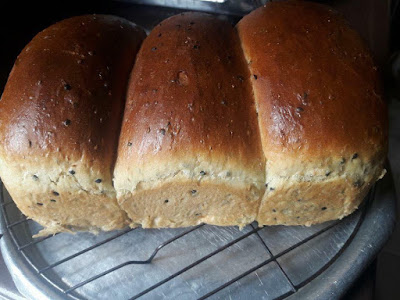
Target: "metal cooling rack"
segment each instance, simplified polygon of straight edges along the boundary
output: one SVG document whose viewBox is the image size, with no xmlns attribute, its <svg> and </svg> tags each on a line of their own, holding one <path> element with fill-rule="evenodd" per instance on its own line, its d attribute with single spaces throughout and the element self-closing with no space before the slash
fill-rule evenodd
<svg viewBox="0 0 400 300">
<path fill-rule="evenodd" d="M 222 227 L 203 225 L 190 228 L 153 230 L 138 228 L 100 234 L 96 236 L 88 233 L 68 234 L 63 233 L 38 239 L 30 237 L 42 228 L 36 223 L 25 218 L 17 208 L 2 184 L 0 201 L 4 237 L 1 241 L 1 248 L 7 264 L 19 290 L 30 297 L 44 299 L 161 299 L 226 299 L 230 297 L 237 299 L 280 299 L 297 296 L 321 277 L 324 272 L 333 267 L 352 242 L 365 222 L 366 218 L 374 209 L 376 194 L 375 188 L 370 192 L 363 205 L 357 212 L 344 219 L 310 227 L 294 226 L 272 226 L 259 228 L 252 224 L 241 231 L 234 227 Z M 377 247 L 370 243 L 370 247 L 376 252 Z M 381 234 L 384 240 L 389 234 Z M 385 231 L 391 233 L 388 225 Z M 347 278 L 350 282 L 355 278 Z"/>
<path fill-rule="evenodd" d="M 331 299 L 340 297 L 374 257 L 389 237 L 395 222 L 395 198 L 391 174 L 387 174 L 370 193 L 361 209 L 343 220 L 310 227 L 291 227 L 275 226 L 259 228 L 254 223 L 241 231 L 233 227 L 219 227 L 204 225 L 191 228 L 154 230 L 133 229 L 104 233 L 95 236 L 87 233 L 63 234 L 37 239 L 30 237 L 41 229 L 39 225 L 25 218 L 17 208 L 0 181 L 0 238 L 0 247 L 8 268 L 20 292 L 28 298 L 39 299 L 192 299 L 284 299 Z M 149 31 L 162 20 L 181 11 L 177 8 L 150 7 L 137 5 L 127 6 L 115 2 L 108 12 L 130 19 Z M 235 23 L 238 19 L 228 14 L 219 16 Z M 186 5 L 197 3 L 181 0 Z M 195 9 L 190 5 L 186 9 Z M 213 8 L 211 12 L 220 12 Z"/>
</svg>

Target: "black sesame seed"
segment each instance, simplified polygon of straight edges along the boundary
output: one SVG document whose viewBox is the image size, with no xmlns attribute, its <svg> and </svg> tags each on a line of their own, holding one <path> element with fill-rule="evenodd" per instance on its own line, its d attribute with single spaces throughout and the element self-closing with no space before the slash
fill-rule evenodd
<svg viewBox="0 0 400 300">
<path fill-rule="evenodd" d="M 43 206 L 43 203 L 41 203 L 37 202 L 36 204 L 40 206 Z"/>
<path fill-rule="evenodd" d="M 132 143 L 130 142 L 129 141 L 127 145 L 129 146 L 132 146 Z"/>
<path fill-rule="evenodd" d="M 199 49 L 199 45 L 195 45 L 194 44 L 193 49 Z"/>
<path fill-rule="evenodd" d="M 322 207 L 321 210 L 323 211 L 327 209 L 327 207 Z"/>
<path fill-rule="evenodd" d="M 354 153 L 356 154 L 353 154 L 352 159 L 357 159 L 358 157 L 358 153 Z"/>
<path fill-rule="evenodd" d="M 37 175 L 33 175 L 32 177 L 34 181 L 35 179 L 37 181 L 39 179 Z"/>
<path fill-rule="evenodd" d="M 74 170 L 70 170 L 69 172 L 72 176 L 73 174 L 74 176 L 75 172 Z"/>
<path fill-rule="evenodd" d="M 204 175 L 203 176 L 207 174 L 205 171 L 200 171 L 200 175 Z"/>
<path fill-rule="evenodd" d="M 29 147 L 32 147 L 32 141 L 29 140 Z"/>
<path fill-rule="evenodd" d="M 71 86 L 67 83 L 65 84 L 64 85 L 64 90 L 71 90 Z"/>
<path fill-rule="evenodd" d="M 258 76 L 254 74 L 253 75 L 254 79 L 257 80 L 258 78 Z"/>
<path fill-rule="evenodd" d="M 271 188 L 270 186 L 270 191 L 272 191 L 276 189 L 272 187 Z"/>
<path fill-rule="evenodd" d="M 244 77 L 240 75 L 238 75 L 237 78 L 240 82 L 243 82 L 244 81 Z"/>
<path fill-rule="evenodd" d="M 56 202 L 56 200 L 54 199 L 50 199 L 51 202 Z"/>
<path fill-rule="evenodd" d="M 344 164 L 346 161 L 345 157 L 344 159 L 343 157 L 340 162 L 340 164 Z"/>
<path fill-rule="evenodd" d="M 276 212 L 276 209 L 272 209 L 272 212 Z"/>
<path fill-rule="evenodd" d="M 164 203 L 168 203 L 169 201 L 167 198 L 165 201 L 164 199 Z"/>
<path fill-rule="evenodd" d="M 152 49 L 151 47 L 151 51 L 156 51 L 157 49 L 157 47 L 153 47 Z"/>
<path fill-rule="evenodd" d="M 52 191 L 53 195 L 58 196 L 59 196 L 59 193 L 55 191 Z"/>
<path fill-rule="evenodd" d="M 192 195 L 197 193 L 197 190 L 191 190 L 191 193 Z"/>
<path fill-rule="evenodd" d="M 302 112 L 305 110 L 301 107 L 297 107 L 296 110 L 298 112 Z"/>
<path fill-rule="evenodd" d="M 195 216 L 200 216 L 200 213 L 195 213 Z"/>
<path fill-rule="evenodd" d="M 165 129 L 160 129 L 160 133 L 163 135 L 167 134 L 166 133 Z"/>
<path fill-rule="evenodd" d="M 304 100 L 308 98 L 308 93 L 306 92 L 304 92 L 303 97 Z"/>
<path fill-rule="evenodd" d="M 296 219 L 299 219 L 301 217 L 297 216 Z"/>
<path fill-rule="evenodd" d="M 354 182 L 353 186 L 357 188 L 359 188 L 365 183 L 360 180 L 356 180 L 358 181 Z"/>
<path fill-rule="evenodd" d="M 265 187 L 268 188 L 268 183 L 267 184 L 266 182 Z"/>
<path fill-rule="evenodd" d="M 192 21 L 191 23 L 190 21 L 190 25 L 193 25 L 196 24 Z"/>
<path fill-rule="evenodd" d="M 160 33 L 159 32 L 158 37 L 161 37 L 163 35 Z"/>
<path fill-rule="evenodd" d="M 101 183 L 102 181 L 102 179 L 96 179 L 95 182 L 97 183 Z"/>
<path fill-rule="evenodd" d="M 331 173 L 331 171 L 328 171 L 324 174 L 327 176 L 329 176 Z"/>
<path fill-rule="evenodd" d="M 71 124 L 71 120 L 67 119 L 64 121 L 63 120 L 63 124 L 66 126 L 69 126 Z"/>
</svg>

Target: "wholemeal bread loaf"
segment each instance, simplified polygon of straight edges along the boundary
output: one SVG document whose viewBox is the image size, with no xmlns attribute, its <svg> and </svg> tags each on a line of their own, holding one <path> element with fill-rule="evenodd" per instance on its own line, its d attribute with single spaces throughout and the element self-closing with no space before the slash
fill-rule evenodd
<svg viewBox="0 0 400 300">
<path fill-rule="evenodd" d="M 243 50 L 251 73 L 254 93 L 259 119 L 261 138 L 266 161 L 266 189 L 257 218 L 260 225 L 281 224 L 312 224 L 343 217 L 356 209 L 374 182 L 384 174 L 383 166 L 386 154 L 387 132 L 386 106 L 382 97 L 377 70 L 370 55 L 358 34 L 348 26 L 341 16 L 327 7 L 306 1 L 288 1 L 284 2 L 272 2 L 244 17 L 237 26 Z"/>
<path fill-rule="evenodd" d="M 22 212 L 46 227 L 44 234 L 73 229 L 89 230 L 94 229 L 110 230 L 126 226 L 126 215 L 118 206 L 114 189 L 112 185 L 112 175 L 125 98 L 125 89 L 135 56 L 145 35 L 143 31 L 131 23 L 118 17 L 98 15 L 75 17 L 62 21 L 42 31 L 29 43 L 18 57 L 12 70 L 0 102 L 0 175 L 6 187 Z"/>
<path fill-rule="evenodd" d="M 248 71 L 236 32 L 230 23 L 202 13 L 186 13 L 169 18 L 158 25 L 145 40 L 139 53 L 130 79 L 116 165 L 114 182 L 119 202 L 134 224 L 140 224 L 144 227 L 176 227 L 206 223 L 220 225 L 244 225 L 253 221 L 257 214 L 260 197 L 264 190 L 264 162 L 259 135 L 256 111 L 254 105 Z"/>
<path fill-rule="evenodd" d="M 200 223 L 243 226 L 257 220 L 260 225 L 309 225 L 343 217 L 356 209 L 373 183 L 385 173 L 383 166 L 387 148 L 387 117 L 378 74 L 370 54 L 358 34 L 348 26 L 342 17 L 325 6 L 304 1 L 281 1 L 269 3 L 246 16 L 235 27 L 219 18 L 201 13 L 185 13 L 170 18 L 157 25 L 143 43 L 134 63 L 136 54 L 145 36 L 143 31 L 127 21 L 112 16 L 81 16 L 60 22 L 39 33 L 20 54 L 11 73 L 0 102 L 0 175 L 12 197 L 22 212 L 45 227 L 41 234 L 72 230 L 111 230 L 128 225 L 148 228 L 192 226 Z"/>
</svg>

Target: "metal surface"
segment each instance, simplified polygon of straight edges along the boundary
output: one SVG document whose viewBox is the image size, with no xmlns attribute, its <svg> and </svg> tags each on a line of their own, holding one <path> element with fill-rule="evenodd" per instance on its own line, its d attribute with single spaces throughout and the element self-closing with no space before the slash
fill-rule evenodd
<svg viewBox="0 0 400 300">
<path fill-rule="evenodd" d="M 11 300 L 22 300 L 23 298 L 18 292 L 18 291 L 8 271 L 0 251 L 0 299 Z"/>
<path fill-rule="evenodd" d="M 268 2 L 268 0 L 243 0 L 239 1 L 235 0 L 118 0 L 118 1 L 131 3 L 136 4 L 142 4 L 160 7 L 169 7 L 177 9 L 196 10 L 216 13 L 223 14 L 236 15 L 241 16 L 250 12 L 256 8 Z"/>
<path fill-rule="evenodd" d="M 4 188 L 1 201 L 3 237 L 0 244 L 7 265 L 21 294 L 37 299 L 157 299 L 169 298 L 174 299 L 225 299 L 231 297 L 238 299 L 277 299 L 286 297 L 316 299 L 336 298 L 342 295 L 377 253 L 389 236 L 394 224 L 394 196 L 391 176 L 389 173 L 371 192 L 362 208 L 345 219 L 310 227 L 292 226 L 275 226 L 260 228 L 249 226 L 241 231 L 234 227 L 221 227 L 202 225 L 192 228 L 154 230 L 128 229 L 117 232 L 102 233 L 97 236 L 88 233 L 68 234 L 63 233 L 52 237 L 36 239 L 30 237 L 41 228 L 35 222 L 25 219 L 15 206 Z"/>
</svg>

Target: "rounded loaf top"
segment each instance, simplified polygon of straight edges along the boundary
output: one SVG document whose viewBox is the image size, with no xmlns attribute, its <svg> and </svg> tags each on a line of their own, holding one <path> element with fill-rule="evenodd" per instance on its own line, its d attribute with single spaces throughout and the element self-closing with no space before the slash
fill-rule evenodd
<svg viewBox="0 0 400 300">
<path fill-rule="evenodd" d="M 155 27 L 144 42 L 138 55 L 129 81 L 124 118 L 121 132 L 116 170 L 116 174 L 125 173 L 145 175 L 151 177 L 156 169 L 167 166 L 167 170 L 161 172 L 167 173 L 179 165 L 198 165 L 202 162 L 213 165 L 217 174 L 227 167 L 261 174 L 263 167 L 263 160 L 258 128 L 257 116 L 253 100 L 249 74 L 240 45 L 237 33 L 230 23 L 208 14 L 191 12 L 181 14 L 168 18 Z M 141 170 L 142 165 L 149 170 Z"/>
<path fill-rule="evenodd" d="M 244 17 L 237 26 L 243 48 L 252 76 L 255 97 L 259 113 L 261 133 L 264 151 L 268 159 L 272 157 L 292 158 L 298 161 L 307 160 L 320 160 L 329 157 L 347 157 L 356 153 L 369 160 L 378 154 L 384 157 L 387 143 L 387 115 L 377 69 L 367 48 L 360 37 L 339 14 L 326 6 L 304 1 L 270 2 Z"/>
<path fill-rule="evenodd" d="M 126 85 L 137 52 L 145 36 L 145 32 L 128 21 L 114 16 L 98 15 L 87 15 L 67 19 L 53 25 L 39 33 L 23 50 L 17 59 L 10 75 L 0 102 L 0 177 L 20 210 L 27 216 L 35 220 L 46 228 L 39 233 L 43 235 L 72 229 L 83 230 L 109 230 L 121 228 L 126 224 L 126 215 L 118 206 L 112 182 L 113 165 L 116 157 L 118 140 L 125 99 Z"/>
<path fill-rule="evenodd" d="M 0 103 L 0 133 L 3 149 L 8 155 L 25 156 L 37 155 L 41 156 L 57 152 L 64 156 L 77 159 L 83 156 L 90 161 L 101 159 L 103 165 L 109 166 L 116 149 L 123 108 L 125 88 L 136 52 L 145 36 L 143 30 L 126 20 L 118 17 L 105 15 L 86 15 L 66 19 L 47 28 L 35 36 L 19 55 L 11 72 Z"/>
</svg>

